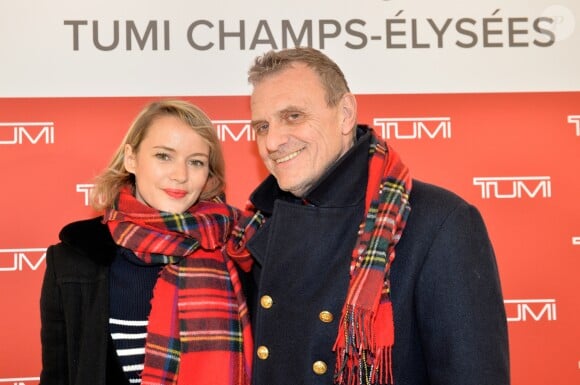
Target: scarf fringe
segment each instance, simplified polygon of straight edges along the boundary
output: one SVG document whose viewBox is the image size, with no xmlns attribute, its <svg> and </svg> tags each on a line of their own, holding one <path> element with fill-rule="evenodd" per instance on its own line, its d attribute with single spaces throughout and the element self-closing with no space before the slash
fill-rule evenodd
<svg viewBox="0 0 580 385">
<path fill-rule="evenodd" d="M 393 385 L 394 381 L 392 365 L 392 347 L 388 347 L 377 350 L 378 354 L 375 361 L 378 365 L 373 366 L 368 363 L 361 361 L 357 362 L 351 361 L 344 361 L 341 363 L 345 366 L 337 378 L 335 378 L 335 384 L 344 385 Z"/>
<path fill-rule="evenodd" d="M 349 306 L 342 321 L 344 325 L 345 334 L 338 338 L 334 348 L 337 354 L 335 383 L 341 385 L 376 384 L 393 385 L 392 358 L 392 348 L 393 344 L 392 337 L 392 325 L 385 323 L 386 317 L 392 315 L 391 302 L 381 304 L 381 307 L 389 307 L 380 311 L 380 315 L 368 310 Z M 374 331 L 384 329 L 389 330 L 385 333 L 378 333 Z"/>
</svg>

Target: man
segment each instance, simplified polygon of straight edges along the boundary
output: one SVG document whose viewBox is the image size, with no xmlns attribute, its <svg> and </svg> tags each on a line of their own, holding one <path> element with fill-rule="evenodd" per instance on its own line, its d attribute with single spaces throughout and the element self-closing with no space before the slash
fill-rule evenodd
<svg viewBox="0 0 580 385">
<path fill-rule="evenodd" d="M 248 75 L 253 88 L 251 99 L 252 122 L 260 155 L 271 174 L 250 196 L 252 219 L 240 232 L 237 247 L 253 257 L 252 282 L 247 289 L 253 325 L 255 351 L 253 373 L 253 385 L 345 384 L 450 385 L 509 385 L 507 325 L 495 257 L 483 221 L 477 209 L 449 191 L 412 179 L 396 152 L 366 126 L 357 125 L 357 103 L 339 67 L 321 52 L 305 47 L 266 53 L 257 58 Z"/>
</svg>

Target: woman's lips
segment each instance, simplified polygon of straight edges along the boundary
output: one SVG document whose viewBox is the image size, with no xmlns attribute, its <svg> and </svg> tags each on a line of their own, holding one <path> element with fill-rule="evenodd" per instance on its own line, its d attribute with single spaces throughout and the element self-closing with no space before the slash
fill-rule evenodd
<svg viewBox="0 0 580 385">
<path fill-rule="evenodd" d="M 169 189 L 164 189 L 165 192 L 170 196 L 177 199 L 182 198 L 187 194 L 187 192 L 183 190 Z"/>
</svg>

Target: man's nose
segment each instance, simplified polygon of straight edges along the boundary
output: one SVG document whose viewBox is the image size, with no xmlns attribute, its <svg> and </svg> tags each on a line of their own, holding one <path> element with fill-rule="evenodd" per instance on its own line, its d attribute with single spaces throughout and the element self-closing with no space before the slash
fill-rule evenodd
<svg viewBox="0 0 580 385">
<path fill-rule="evenodd" d="M 270 126 L 266 135 L 265 141 L 266 149 L 270 152 L 274 152 L 278 150 L 283 145 L 288 142 L 288 133 L 286 129 L 281 125 L 277 125 L 275 124 Z"/>
</svg>

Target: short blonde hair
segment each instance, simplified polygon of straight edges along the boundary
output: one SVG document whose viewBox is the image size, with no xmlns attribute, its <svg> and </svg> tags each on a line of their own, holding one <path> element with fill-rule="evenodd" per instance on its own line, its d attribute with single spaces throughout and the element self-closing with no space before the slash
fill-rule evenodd
<svg viewBox="0 0 580 385">
<path fill-rule="evenodd" d="M 95 183 L 91 196 L 91 206 L 98 211 L 113 207 L 120 191 L 123 187 L 128 185 L 135 191 L 135 177 L 124 168 L 124 155 L 126 144 L 130 145 L 134 151 L 138 151 L 141 144 L 154 120 L 162 116 L 174 116 L 188 125 L 208 143 L 210 149 L 209 160 L 209 173 L 208 182 L 200 196 L 200 200 L 209 200 L 224 193 L 225 187 L 225 163 L 221 146 L 215 129 L 209 117 L 198 107 L 186 101 L 180 100 L 163 100 L 150 103 L 137 115 L 106 169 L 95 178 Z"/>
</svg>

